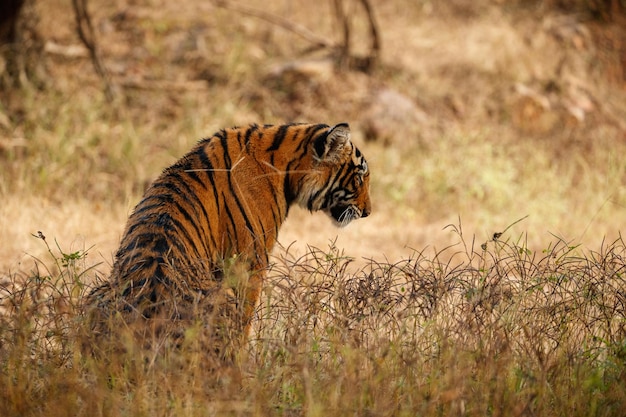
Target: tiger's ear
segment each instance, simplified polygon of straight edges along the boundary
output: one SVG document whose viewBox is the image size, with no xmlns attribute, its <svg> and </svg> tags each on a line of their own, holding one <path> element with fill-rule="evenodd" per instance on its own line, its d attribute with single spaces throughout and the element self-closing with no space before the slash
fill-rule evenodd
<svg viewBox="0 0 626 417">
<path fill-rule="evenodd" d="M 316 139 L 314 145 L 315 155 L 318 160 L 323 161 L 332 162 L 340 160 L 343 154 L 343 149 L 350 141 L 350 129 L 348 123 L 340 123 L 331 128 L 326 135 L 322 135 Z"/>
</svg>

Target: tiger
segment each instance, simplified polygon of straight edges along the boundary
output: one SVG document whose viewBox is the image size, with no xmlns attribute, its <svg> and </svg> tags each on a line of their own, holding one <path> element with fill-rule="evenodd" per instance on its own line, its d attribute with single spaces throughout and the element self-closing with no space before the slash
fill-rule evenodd
<svg viewBox="0 0 626 417">
<path fill-rule="evenodd" d="M 280 229 L 293 205 L 298 205 L 312 212 L 319 211 L 326 213 L 337 227 L 344 227 L 353 221 L 371 215 L 371 203 L 369 191 L 370 173 L 364 154 L 351 142 L 349 125 L 345 122 L 334 125 L 293 123 L 280 125 L 252 125 L 224 129 L 200 141 L 185 155 L 164 171 L 149 187 L 129 217 L 108 279 L 91 291 L 86 300 L 92 331 L 96 335 L 113 334 L 120 329 L 132 327 L 137 337 L 148 339 L 165 332 L 180 343 L 189 325 L 198 324 L 214 341 L 210 347 L 221 360 L 230 359 L 237 344 L 231 341 L 247 337 L 269 264 L 269 258 Z"/>
</svg>

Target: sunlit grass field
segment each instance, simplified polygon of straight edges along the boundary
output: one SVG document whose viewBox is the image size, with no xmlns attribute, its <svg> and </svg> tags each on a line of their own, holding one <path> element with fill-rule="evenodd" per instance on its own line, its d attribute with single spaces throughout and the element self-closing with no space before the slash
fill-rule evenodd
<svg viewBox="0 0 626 417">
<path fill-rule="evenodd" d="M 122 415 L 342 416 L 621 416 L 626 408 L 626 250 L 621 231 L 626 223 L 626 96 L 623 82 L 613 78 L 596 26 L 608 31 L 612 26 L 530 2 L 506 6 L 486 1 L 473 4 L 393 1 L 375 5 L 383 43 L 381 65 L 370 74 L 346 70 L 280 71 L 285 66 L 323 57 L 301 52 L 311 45 L 286 29 L 206 3 L 150 1 L 138 3 L 90 1 L 104 59 L 120 92 L 117 102 L 109 103 L 88 58 L 48 53 L 42 64 L 47 78 L 1 94 L 0 124 L 0 416 Z M 129 345 L 136 357 L 90 358 L 78 348 L 88 339 L 79 303 L 92 284 L 107 277 L 126 218 L 150 181 L 200 139 L 225 126 L 289 121 L 351 123 L 353 139 L 366 154 L 372 173 L 373 215 L 337 231 L 325 217 L 294 209 L 284 225 L 249 342 L 241 353 L 236 377 L 215 384 L 216 375 L 203 366 L 203 351 L 169 351 L 160 361 Z M 392 133 L 387 141 L 366 141 L 369 109 L 381 88 L 400 92 L 413 102 L 420 117 L 390 116 L 382 121 Z M 329 2 L 318 7 L 270 0 L 262 8 L 303 25 L 329 39 L 338 39 Z M 42 36 L 61 46 L 78 45 L 67 2 L 52 0 L 38 3 Z M 362 18 L 358 4 L 345 3 L 355 17 L 355 49 L 359 52 Z"/>
</svg>

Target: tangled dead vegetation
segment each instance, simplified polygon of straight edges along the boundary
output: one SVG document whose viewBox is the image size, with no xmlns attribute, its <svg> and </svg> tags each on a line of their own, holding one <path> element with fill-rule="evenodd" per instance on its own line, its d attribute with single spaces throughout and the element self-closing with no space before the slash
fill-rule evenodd
<svg viewBox="0 0 626 417">
<path fill-rule="evenodd" d="M 203 406 L 232 415 L 304 415 L 316 408 L 330 415 L 367 412 L 371 415 L 439 414 L 443 410 L 481 416 L 493 409 L 520 411 L 516 415 L 558 415 L 576 409 L 584 416 L 591 403 L 606 415 L 617 415 L 626 403 L 626 245 L 622 238 L 604 244 L 598 251 L 584 252 L 571 243 L 558 239 L 540 252 L 532 252 L 524 245 L 524 235 L 516 240 L 498 233 L 482 246 L 465 240 L 458 225 L 459 243 L 436 253 L 416 252 L 412 257 L 393 264 L 374 260 L 354 272 L 351 259 L 331 244 L 328 250 L 313 248 L 300 257 L 287 252 L 275 259 L 248 346 L 242 353 L 238 379 L 222 372 L 218 386 L 210 383 L 217 375 L 203 366 L 211 352 L 185 349 L 168 350 L 161 360 L 142 356 L 141 349 L 130 350 L 135 357 L 109 358 L 108 364 L 118 363 L 116 370 L 79 354 L 78 348 L 89 335 L 81 331 L 80 301 L 85 289 L 83 281 L 94 270 L 81 271 L 80 254 L 55 254 L 53 267 L 10 276 L 1 285 L 0 360 L 5 371 L 0 379 L 2 415 L 38 415 L 35 409 L 53 415 L 70 412 L 94 411 L 104 399 L 114 405 L 107 415 L 157 411 L 161 405 L 173 411 Z M 144 402 L 129 399 L 138 395 Z"/>
<path fill-rule="evenodd" d="M 267 300 L 259 311 L 258 334 L 266 338 L 269 330 L 282 341 L 297 345 L 303 338 L 318 337 L 324 339 L 329 331 L 339 331 L 344 342 L 366 349 L 381 343 L 415 344 L 417 356 L 425 356 L 435 346 L 429 338 L 445 336 L 447 342 L 463 344 L 467 348 L 483 349 L 486 343 L 505 346 L 517 355 L 529 355 L 544 364 L 565 348 L 570 358 L 582 354 L 598 357 L 606 355 L 608 349 L 622 349 L 626 336 L 626 252 L 622 239 L 606 244 L 597 252 L 581 254 L 577 247 L 559 239 L 540 253 L 530 251 L 524 244 L 523 238 L 502 240 L 497 233 L 493 239 L 477 248 L 464 242 L 439 252 L 432 259 L 424 252 L 416 252 L 414 257 L 391 264 L 374 260 L 355 273 L 347 273 L 351 260 L 331 245 L 330 252 L 312 248 L 308 254 L 296 259 L 283 259 L 273 269 L 272 287 L 267 290 Z"/>
</svg>

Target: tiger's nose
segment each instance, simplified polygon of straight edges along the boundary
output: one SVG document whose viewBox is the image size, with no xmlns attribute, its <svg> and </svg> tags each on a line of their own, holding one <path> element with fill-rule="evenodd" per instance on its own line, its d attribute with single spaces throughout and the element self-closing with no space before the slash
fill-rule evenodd
<svg viewBox="0 0 626 417">
<path fill-rule="evenodd" d="M 367 208 L 363 209 L 361 213 L 361 217 L 364 218 L 369 216 L 371 212 L 371 210 L 368 206 Z"/>
</svg>

